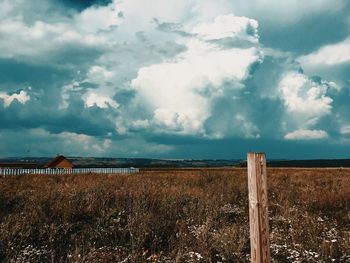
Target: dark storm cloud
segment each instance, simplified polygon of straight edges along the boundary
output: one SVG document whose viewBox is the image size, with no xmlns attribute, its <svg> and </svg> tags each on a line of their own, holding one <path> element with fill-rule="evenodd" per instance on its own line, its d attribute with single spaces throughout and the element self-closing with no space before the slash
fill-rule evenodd
<svg viewBox="0 0 350 263">
<path fill-rule="evenodd" d="M 19 89 L 25 89 L 30 97 L 29 101 L 23 104 L 15 100 L 6 108 L 4 104 L 4 101 L 0 99 L 0 118 L 2 122 L 0 129 L 25 129 L 42 128 L 53 133 L 58 133 L 66 131 L 91 135 L 103 135 L 114 131 L 114 125 L 108 117 L 116 113 L 108 109 L 102 109 L 95 106 L 87 108 L 84 104 L 82 97 L 83 92 L 88 88 L 94 88 L 96 84 L 90 84 L 82 83 L 80 92 L 72 93 L 67 102 L 68 106 L 65 110 L 60 108 L 62 101 L 62 87 L 76 76 L 76 72 L 66 67 L 55 67 L 29 64 L 16 61 L 12 59 L 2 59 L 0 62 L 0 91 L 5 91 L 11 95 L 10 91 L 19 93 Z"/>
<path fill-rule="evenodd" d="M 236 90 L 231 88 L 229 82 L 226 89 L 231 91 L 226 91 L 225 96 L 219 97 L 212 101 L 211 108 L 211 116 L 205 121 L 205 128 L 209 135 L 219 131 L 228 135 L 235 134 L 235 131 L 241 131 L 235 135 L 253 137 L 257 134 L 259 137 L 272 139 L 278 137 L 283 137 L 283 131 L 280 124 L 284 121 L 285 107 L 284 109 L 283 101 L 279 96 L 279 84 L 286 71 L 300 71 L 300 65 L 296 62 L 285 57 L 274 57 L 267 54 L 261 62 L 253 64 L 250 70 L 250 76 L 242 82 L 244 89 Z M 245 119 L 247 123 L 240 122 L 239 118 Z M 234 119 L 235 114 L 239 114 Z"/>
<path fill-rule="evenodd" d="M 350 5 L 348 2 L 345 8 L 335 13 L 325 13 L 318 15 L 310 15 L 302 17 L 300 20 L 296 20 L 294 24 L 283 26 L 271 26 L 270 24 L 260 23 L 259 31 L 261 43 L 270 47 L 293 52 L 299 55 L 306 54 L 318 49 L 322 46 L 332 43 L 338 42 L 344 39 L 350 34 L 348 18 L 350 14 Z"/>
<path fill-rule="evenodd" d="M 69 7 L 77 9 L 79 11 L 81 11 L 89 7 L 94 6 L 101 6 L 110 4 L 113 1 L 111 0 L 53 0 L 60 4 L 63 4 Z"/>
<path fill-rule="evenodd" d="M 239 137 L 231 137 L 223 139 L 212 140 L 195 137 L 183 136 L 168 136 L 164 135 L 160 136 L 147 137 L 149 141 L 162 144 L 171 145 L 175 145 L 174 150 L 154 157 L 163 158 L 181 158 L 204 159 L 245 159 L 247 152 L 255 151 L 256 152 L 266 152 L 269 159 L 306 159 L 339 158 L 347 158 L 350 154 L 350 149 L 345 145 L 334 143 L 328 143 L 316 141 L 290 141 L 271 139 L 243 139 Z"/>
<path fill-rule="evenodd" d="M 30 64 L 26 62 L 20 62 L 14 59 L 0 59 L 0 87 L 5 86 L 4 83 L 21 84 L 33 85 L 35 87 L 46 87 L 63 79 L 68 79 L 72 78 L 74 73 L 70 70 L 66 68 L 62 67 L 59 68 L 48 65 L 36 65 Z M 10 87 L 6 87 L 7 89 Z"/>
<path fill-rule="evenodd" d="M 4 108 L 2 101 L 0 99 L 0 119 L 2 120 L 2 124 L 0 130 L 5 129 L 28 129 L 41 128 L 52 133 L 60 133 L 65 131 L 94 136 L 101 136 L 114 131 L 114 124 L 107 116 L 112 113 L 110 110 L 102 109 L 95 106 L 86 109 L 82 100 L 77 101 L 71 100 L 71 106 L 64 111 L 56 109 L 38 101 L 31 100 L 24 105 L 15 100 L 8 107 Z"/>
</svg>

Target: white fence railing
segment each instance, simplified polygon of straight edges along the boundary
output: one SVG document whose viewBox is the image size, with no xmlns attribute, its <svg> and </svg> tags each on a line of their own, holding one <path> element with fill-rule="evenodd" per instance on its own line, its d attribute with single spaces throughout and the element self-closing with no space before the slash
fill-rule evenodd
<svg viewBox="0 0 350 263">
<path fill-rule="evenodd" d="M 45 169 L 40 168 L 36 169 L 29 169 L 7 168 L 0 168 L 0 176 L 9 175 L 35 174 L 55 175 L 68 174 L 92 174 L 90 173 L 97 174 L 130 174 L 137 173 L 139 172 L 139 168 L 84 168 L 62 169 L 53 169 L 49 168 Z"/>
</svg>

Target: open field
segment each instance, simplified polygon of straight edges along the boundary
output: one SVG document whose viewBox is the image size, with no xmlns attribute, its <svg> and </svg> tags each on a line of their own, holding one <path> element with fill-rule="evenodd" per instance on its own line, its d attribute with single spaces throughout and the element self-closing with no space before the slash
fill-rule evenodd
<svg viewBox="0 0 350 263">
<path fill-rule="evenodd" d="M 247 173 L 245 169 L 188 169 L 186 170 L 150 170 L 131 175 L 29 175 L 0 178 L 0 262 L 249 262 L 249 239 Z M 273 262 L 350 262 L 350 169 L 291 169 L 268 169 L 269 206 L 271 250 Z"/>
</svg>

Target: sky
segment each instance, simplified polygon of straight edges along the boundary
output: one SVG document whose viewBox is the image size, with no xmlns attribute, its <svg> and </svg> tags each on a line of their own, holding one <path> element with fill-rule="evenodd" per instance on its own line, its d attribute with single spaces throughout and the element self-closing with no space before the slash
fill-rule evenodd
<svg viewBox="0 0 350 263">
<path fill-rule="evenodd" d="M 350 2 L 346 0 L 249 0 L 75 0 L 0 0 L 0 157 L 29 156 L 54 156 L 58 153 L 72 156 L 212 159 L 240 159 L 246 156 L 247 151 L 264 151 L 269 158 L 293 159 L 350 158 Z"/>
</svg>

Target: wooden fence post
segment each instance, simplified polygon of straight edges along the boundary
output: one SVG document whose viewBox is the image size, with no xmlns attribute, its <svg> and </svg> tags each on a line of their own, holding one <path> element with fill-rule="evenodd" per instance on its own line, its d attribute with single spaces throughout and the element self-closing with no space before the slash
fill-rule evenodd
<svg viewBox="0 0 350 263">
<path fill-rule="evenodd" d="M 249 204 L 250 235 L 251 253 L 251 263 L 271 263 L 270 254 L 269 234 L 268 213 L 267 181 L 266 164 L 266 158 L 264 153 L 254 153 L 250 152 L 247 156 L 248 176 Z"/>
</svg>

